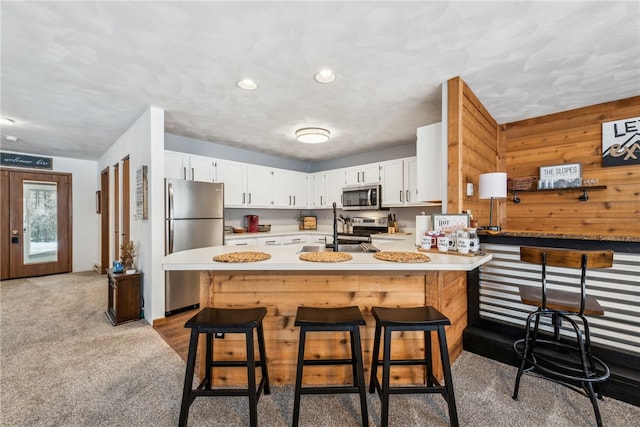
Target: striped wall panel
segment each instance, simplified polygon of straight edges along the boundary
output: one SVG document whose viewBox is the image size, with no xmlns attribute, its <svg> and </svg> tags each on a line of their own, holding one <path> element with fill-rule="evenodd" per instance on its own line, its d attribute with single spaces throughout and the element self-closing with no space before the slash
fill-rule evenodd
<svg viewBox="0 0 640 427">
<path fill-rule="evenodd" d="M 613 267 L 608 269 L 592 269 L 587 272 L 587 292 L 597 298 L 605 311 L 605 316 L 588 316 L 592 342 L 597 344 L 640 355 L 640 254 L 615 253 Z M 493 255 L 494 259 L 480 268 L 480 317 L 491 320 L 500 321 L 524 327 L 527 315 L 536 308 L 521 303 L 518 293 L 518 285 L 540 286 L 540 265 L 519 262 L 519 246 L 511 245 L 483 243 L 482 250 Z M 580 275 L 578 271 L 570 269 L 547 267 L 547 284 L 549 288 L 579 292 Z M 568 335 L 568 329 L 563 328 L 562 334 Z M 551 330 L 550 324 L 545 324 L 544 329 Z"/>
</svg>

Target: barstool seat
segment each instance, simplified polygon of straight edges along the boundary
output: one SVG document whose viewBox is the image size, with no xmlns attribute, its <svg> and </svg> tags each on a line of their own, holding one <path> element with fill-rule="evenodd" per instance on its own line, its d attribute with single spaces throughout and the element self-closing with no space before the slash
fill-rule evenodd
<svg viewBox="0 0 640 427">
<path fill-rule="evenodd" d="M 362 426 L 368 426 L 368 418 L 362 354 L 360 340 L 359 326 L 367 324 L 357 306 L 333 308 L 298 307 L 296 316 L 295 325 L 300 327 L 300 334 L 298 354 L 293 417 L 293 426 L 298 427 L 300 406 L 300 399 L 302 394 L 328 394 L 359 393 L 361 406 Z M 350 333 L 351 358 L 345 359 L 332 358 L 314 359 L 305 359 L 304 355 L 306 336 L 307 332 L 317 332 L 320 331 L 345 331 Z M 335 365 L 352 365 L 353 385 L 315 386 L 302 387 L 303 367 L 312 365 L 318 366 Z"/>
<path fill-rule="evenodd" d="M 238 309 L 206 308 L 202 310 L 186 322 L 185 327 L 191 329 L 190 339 L 179 423 L 180 426 L 186 426 L 190 406 L 197 396 L 249 396 L 250 426 L 257 427 L 257 401 L 262 393 L 270 394 L 270 387 L 266 361 L 266 355 L 262 321 L 268 311 L 263 307 L 256 308 Z M 213 361 L 213 339 L 215 333 L 244 333 L 246 337 L 246 360 L 232 361 Z M 248 381 L 247 388 L 213 388 L 213 367 L 243 367 L 247 369 L 248 375 Z M 193 379 L 195 367 L 199 334 L 206 334 L 205 367 L 205 376 L 196 389 L 192 389 Z M 253 334 L 254 328 L 257 332 L 259 360 L 255 360 Z M 256 389 L 256 382 L 255 371 L 256 367 L 261 367 L 261 381 Z"/>
<path fill-rule="evenodd" d="M 369 392 L 373 394 L 376 390 L 381 398 L 381 426 L 388 427 L 389 401 L 390 394 L 439 393 L 443 395 L 448 404 L 450 422 L 451 426 L 458 426 L 458 420 L 445 331 L 444 327 L 451 324 L 449 319 L 432 306 L 423 306 L 421 307 L 399 308 L 373 307 L 371 311 L 376 321 Z M 392 331 L 424 331 L 425 357 L 420 359 L 391 359 Z M 426 386 L 390 386 L 390 370 L 391 366 L 424 366 L 426 370 Z M 433 374 L 431 336 L 432 330 L 437 332 L 445 385 L 440 384 Z M 384 328 L 384 342 L 383 359 L 379 360 L 380 345 L 382 330 Z M 377 378 L 377 369 L 381 363 L 383 368 L 382 381 L 382 386 Z"/>
</svg>

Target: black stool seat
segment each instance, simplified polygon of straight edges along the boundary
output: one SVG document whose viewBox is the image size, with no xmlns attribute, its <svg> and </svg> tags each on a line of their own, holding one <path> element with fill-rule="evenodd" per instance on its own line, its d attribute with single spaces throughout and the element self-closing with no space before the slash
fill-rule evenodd
<svg viewBox="0 0 640 427">
<path fill-rule="evenodd" d="M 250 426 L 257 427 L 257 401 L 262 393 L 269 394 L 270 388 L 266 360 L 266 354 L 262 321 L 268 311 L 263 307 L 239 309 L 205 308 L 186 322 L 185 328 L 190 328 L 191 332 L 179 423 L 180 426 L 186 426 L 190 406 L 197 396 L 249 396 Z M 246 360 L 218 361 L 213 361 L 213 339 L 215 333 L 244 333 L 246 337 Z M 214 367 L 243 367 L 247 369 L 248 375 L 248 381 L 247 388 L 212 388 Z M 192 388 L 197 352 L 199 334 L 206 334 L 205 369 L 205 377 L 196 389 Z M 259 359 L 255 361 L 253 336 L 254 328 L 257 332 Z M 261 381 L 256 389 L 255 367 L 261 367 Z"/>
<path fill-rule="evenodd" d="M 298 354 L 293 417 L 293 427 L 298 426 L 300 405 L 301 394 L 328 394 L 359 393 L 361 406 L 362 426 L 368 426 L 368 418 L 362 354 L 360 341 L 359 326 L 367 324 L 357 306 L 350 307 L 332 308 L 298 307 L 294 325 L 300 327 L 300 336 Z M 306 338 L 306 333 L 319 331 L 344 331 L 349 332 L 351 348 L 351 358 L 343 359 L 334 358 L 312 359 L 305 359 L 304 354 Z M 321 386 L 302 387 L 303 367 L 311 365 L 352 365 L 353 385 Z"/>
<path fill-rule="evenodd" d="M 446 339 L 445 326 L 450 325 L 450 320 L 436 309 L 430 306 L 405 308 L 372 307 L 371 313 L 376 320 L 369 391 L 371 393 L 377 391 L 381 398 L 381 426 L 388 427 L 389 399 L 390 394 L 439 393 L 443 395 L 448 404 L 450 422 L 451 426 L 458 426 L 458 420 Z M 424 331 L 424 339 L 425 351 L 424 358 L 404 359 L 391 359 L 391 344 L 393 331 Z M 424 366 L 426 370 L 426 386 L 390 386 L 390 372 L 391 366 Z M 431 336 L 432 331 L 437 332 L 445 385 L 440 384 L 433 374 Z M 384 342 L 383 359 L 379 360 L 381 336 L 384 327 Z M 383 366 L 382 386 L 377 378 L 377 371 L 380 364 Z"/>
</svg>

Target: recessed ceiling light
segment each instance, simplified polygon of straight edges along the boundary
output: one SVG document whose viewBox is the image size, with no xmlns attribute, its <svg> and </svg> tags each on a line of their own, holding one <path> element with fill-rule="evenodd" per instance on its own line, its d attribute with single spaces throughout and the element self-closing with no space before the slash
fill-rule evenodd
<svg viewBox="0 0 640 427">
<path fill-rule="evenodd" d="M 314 78 L 317 82 L 322 83 L 329 83 L 333 82 L 336 78 L 336 75 L 331 70 L 327 69 L 324 69 L 314 74 Z"/>
<path fill-rule="evenodd" d="M 250 91 L 257 89 L 257 85 L 253 80 L 249 79 L 244 79 L 240 80 L 236 83 L 239 88 Z"/>
<path fill-rule="evenodd" d="M 329 130 L 321 128 L 313 127 L 309 127 L 307 128 L 303 128 L 296 130 L 295 134 L 297 139 L 299 142 L 312 144 L 325 142 L 329 140 L 330 134 Z"/>
<path fill-rule="evenodd" d="M 0 117 L 0 124 L 5 125 L 12 125 L 14 122 L 14 120 L 9 118 L 4 117 Z"/>
<path fill-rule="evenodd" d="M 5 135 L 5 139 L 8 141 L 13 142 L 17 142 L 19 138 L 15 136 L 11 135 Z"/>
</svg>

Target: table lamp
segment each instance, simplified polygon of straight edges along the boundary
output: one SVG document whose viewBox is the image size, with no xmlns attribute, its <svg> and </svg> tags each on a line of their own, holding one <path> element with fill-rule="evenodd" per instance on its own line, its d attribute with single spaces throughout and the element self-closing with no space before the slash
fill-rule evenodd
<svg viewBox="0 0 640 427">
<path fill-rule="evenodd" d="M 479 175 L 479 199 L 491 199 L 490 212 L 490 220 L 489 226 L 480 227 L 481 229 L 498 231 L 502 228 L 497 225 L 493 226 L 493 202 L 494 198 L 506 198 L 507 192 L 507 174 L 503 172 L 496 172 L 492 173 L 487 173 Z"/>
</svg>

